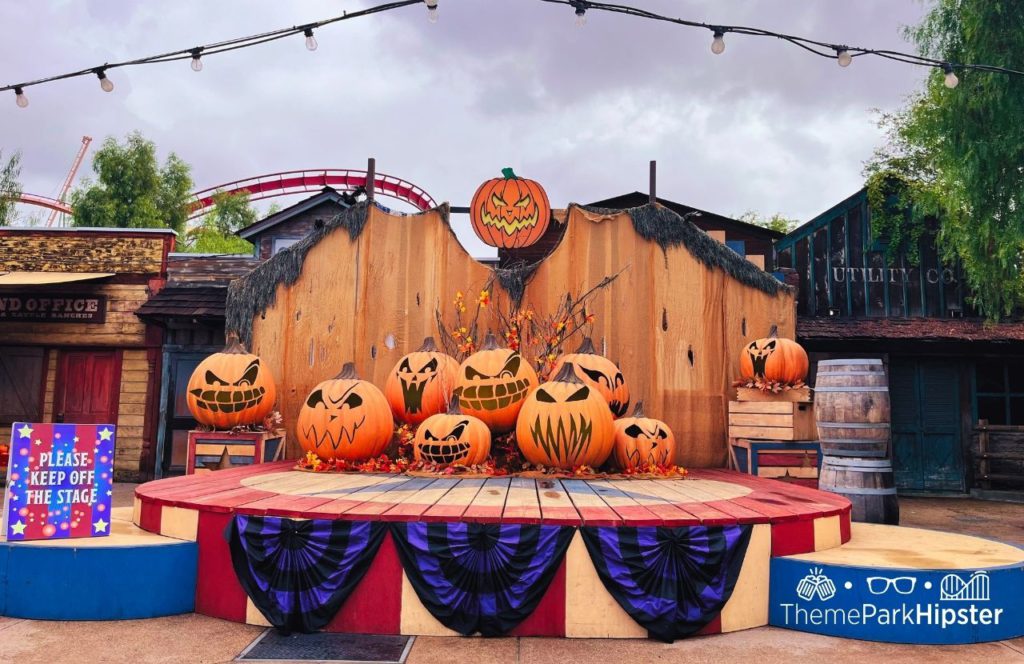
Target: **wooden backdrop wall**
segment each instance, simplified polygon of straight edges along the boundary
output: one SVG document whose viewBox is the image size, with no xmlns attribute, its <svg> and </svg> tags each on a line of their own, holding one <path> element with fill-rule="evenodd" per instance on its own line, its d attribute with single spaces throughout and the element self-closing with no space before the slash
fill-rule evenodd
<svg viewBox="0 0 1024 664">
<path fill-rule="evenodd" d="M 578 295 L 611 274 L 622 273 L 592 301 L 595 344 L 620 364 L 635 400 L 643 397 L 648 415 L 665 419 L 680 442 L 677 462 L 693 467 L 723 465 L 726 453 L 726 411 L 742 345 L 778 326 L 780 336 L 794 337 L 795 309 L 791 291 L 768 281 L 770 277 L 665 208 L 650 206 L 658 221 L 686 225 L 685 242 L 660 242 L 641 235 L 631 213 L 589 210 L 573 206 L 569 211 L 565 236 L 557 248 L 538 265 L 528 282 L 521 302 L 542 317 L 554 311 L 568 290 Z M 382 387 L 387 372 L 403 354 L 418 347 L 425 335 L 436 335 L 435 310 L 452 321 L 454 292 L 462 290 L 470 301 L 492 279 L 493 271 L 469 257 L 447 225 L 447 208 L 409 216 L 395 216 L 362 204 L 231 285 L 227 327 L 236 329 L 270 367 L 278 381 L 279 407 L 290 430 L 289 457 L 301 454 L 291 429 L 304 398 L 316 383 L 337 373 L 344 361 L 354 361 L 361 376 Z M 482 327 L 498 328 L 494 313 L 512 306 L 510 295 L 495 283 L 491 289 L 492 303 L 480 320 Z"/>
</svg>

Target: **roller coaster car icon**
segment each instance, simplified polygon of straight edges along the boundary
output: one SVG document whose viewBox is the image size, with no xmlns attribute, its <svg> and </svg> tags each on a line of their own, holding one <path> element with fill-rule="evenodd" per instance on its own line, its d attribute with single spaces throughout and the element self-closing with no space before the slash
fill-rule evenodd
<svg viewBox="0 0 1024 664">
<path fill-rule="evenodd" d="M 830 599 L 836 595 L 836 587 L 833 581 L 823 574 L 821 568 L 814 567 L 810 569 L 808 574 L 800 580 L 797 586 L 796 591 L 797 596 L 806 601 L 810 601 L 817 595 L 821 600 L 825 601 Z"/>
</svg>

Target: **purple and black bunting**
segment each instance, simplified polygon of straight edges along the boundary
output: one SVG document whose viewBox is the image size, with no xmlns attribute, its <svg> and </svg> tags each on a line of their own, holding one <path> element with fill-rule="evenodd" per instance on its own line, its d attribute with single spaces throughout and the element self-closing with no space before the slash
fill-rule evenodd
<svg viewBox="0 0 1024 664">
<path fill-rule="evenodd" d="M 431 523 L 413 522 L 392 524 L 391 530 L 403 568 L 422 603 L 436 619 L 447 627 L 464 635 L 500 636 L 508 633 L 533 612 L 545 593 L 563 559 L 575 529 L 571 527 L 535 525 L 464 523 Z"/>
<path fill-rule="evenodd" d="M 708 527 L 581 527 L 581 534 L 603 584 L 624 610 L 654 638 L 668 642 L 697 633 L 714 619 L 731 596 L 743 562 L 751 533 L 750 525 Z"/>
<path fill-rule="evenodd" d="M 283 518 L 236 515 L 230 527 L 229 541 L 233 566 L 241 585 L 256 606 L 272 625 L 285 632 L 315 632 L 328 624 L 367 571 L 383 540 L 386 527 L 382 522 L 329 520 L 295 520 Z"/>
</svg>

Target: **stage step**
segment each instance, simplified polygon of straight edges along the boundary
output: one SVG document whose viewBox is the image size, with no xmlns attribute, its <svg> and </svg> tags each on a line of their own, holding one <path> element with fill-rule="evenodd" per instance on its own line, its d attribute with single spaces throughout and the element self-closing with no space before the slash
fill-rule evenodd
<svg viewBox="0 0 1024 664">
<path fill-rule="evenodd" d="M 775 558 L 771 560 L 769 598 L 769 625 L 834 636 L 884 642 L 930 644 L 964 644 L 1024 637 L 1024 549 L 984 538 L 889 525 L 853 523 L 851 540 L 842 546 L 826 550 Z"/>
<path fill-rule="evenodd" d="M 114 620 L 158 617 L 192 612 L 194 607 L 197 559 L 197 547 L 195 541 L 184 541 L 147 532 L 132 524 L 132 508 L 114 508 L 111 515 L 111 533 L 108 537 L 13 543 L 0 541 L 0 616 L 52 620 Z"/>
</svg>

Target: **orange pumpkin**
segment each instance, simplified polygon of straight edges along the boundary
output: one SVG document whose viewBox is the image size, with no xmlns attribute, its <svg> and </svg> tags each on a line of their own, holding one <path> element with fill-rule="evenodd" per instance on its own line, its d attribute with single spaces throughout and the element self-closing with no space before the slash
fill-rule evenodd
<svg viewBox="0 0 1024 664">
<path fill-rule="evenodd" d="M 460 406 L 463 412 L 481 419 L 495 434 L 511 431 L 516 425 L 516 420 L 527 393 L 539 383 L 535 370 L 518 352 L 498 346 L 495 336 L 488 331 L 481 349 L 466 359 L 459 368 L 457 387 Z"/>
<path fill-rule="evenodd" d="M 563 364 L 568 362 L 573 364 L 577 375 L 583 382 L 596 389 L 607 402 L 614 418 L 622 417 L 627 411 L 630 401 L 629 389 L 619 368 L 615 363 L 597 352 L 590 338 L 586 337 L 575 353 L 565 354 L 559 358 L 553 370 L 553 374 L 557 374 Z"/>
<path fill-rule="evenodd" d="M 646 417 L 643 410 L 643 401 L 636 403 L 633 415 L 615 421 L 614 453 L 618 466 L 624 470 L 632 470 L 652 466 L 663 466 L 674 462 L 675 454 L 675 438 L 669 426 L 660 420 Z"/>
<path fill-rule="evenodd" d="M 379 456 L 391 441 L 394 431 L 394 420 L 386 398 L 373 384 L 359 379 L 353 363 L 346 363 L 337 377 L 319 383 L 309 394 L 299 413 L 296 426 L 297 438 L 304 451 L 313 452 L 323 460 L 343 459 L 350 461 L 360 461 Z"/>
<path fill-rule="evenodd" d="M 257 356 L 246 351 L 234 334 L 228 337 L 228 346 L 221 352 L 210 355 L 197 366 L 190 378 L 185 392 L 188 409 L 199 423 L 219 429 L 230 429 L 237 426 L 260 424 L 273 409 L 276 398 L 276 389 L 273 377 Z"/>
<path fill-rule="evenodd" d="M 806 377 L 809 366 L 808 356 L 803 348 L 795 341 L 775 336 L 774 326 L 768 337 L 754 340 L 746 346 L 740 357 L 740 370 L 742 379 L 776 382 L 789 385 L 803 381 Z"/>
<path fill-rule="evenodd" d="M 476 191 L 470 204 L 470 218 L 474 230 L 484 243 L 498 248 L 516 248 L 532 245 L 544 234 L 550 222 L 550 204 L 544 189 L 535 181 L 517 177 L 511 168 L 504 168 L 502 177 L 485 181 Z"/>
<path fill-rule="evenodd" d="M 535 464 L 566 469 L 586 465 L 596 468 L 605 462 L 611 453 L 614 440 L 614 421 L 605 401 L 598 391 L 585 383 L 577 377 L 572 363 L 565 363 L 555 379 L 541 385 L 528 396 L 519 415 L 516 432 L 518 446 L 527 460 Z"/>
<path fill-rule="evenodd" d="M 459 366 L 456 360 L 438 349 L 433 337 L 428 336 L 417 350 L 402 357 L 396 364 L 387 378 L 384 393 L 396 418 L 408 424 L 418 424 L 434 414 L 443 413 L 455 387 Z"/>
<path fill-rule="evenodd" d="M 489 456 L 491 445 L 491 434 L 486 425 L 477 418 L 461 413 L 457 397 L 452 399 L 450 407 L 446 413 L 433 415 L 424 420 L 417 429 L 412 443 L 415 460 L 442 466 L 459 465 L 470 466 L 482 463 Z"/>
</svg>

